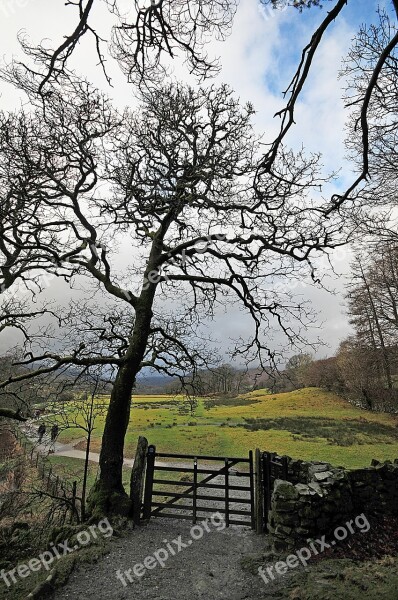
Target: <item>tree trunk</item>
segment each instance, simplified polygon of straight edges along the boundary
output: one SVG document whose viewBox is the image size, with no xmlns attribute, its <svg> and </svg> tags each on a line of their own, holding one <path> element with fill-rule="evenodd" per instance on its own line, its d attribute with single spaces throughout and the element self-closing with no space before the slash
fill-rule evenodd
<svg viewBox="0 0 398 600">
<path fill-rule="evenodd" d="M 104 432 L 100 457 L 101 476 L 100 479 L 105 487 L 118 491 L 123 490 L 122 481 L 123 451 L 124 449 L 124 439 L 127 429 L 130 413 L 132 391 L 134 383 L 134 376 L 130 371 L 128 365 L 123 365 L 119 371 L 112 391 Z"/>
<path fill-rule="evenodd" d="M 103 434 L 99 463 L 100 467 L 100 476 L 90 493 L 88 500 L 88 509 L 92 516 L 97 516 L 117 514 L 123 516 L 129 516 L 131 512 L 131 501 L 123 486 L 122 479 L 123 472 L 124 442 L 130 416 L 132 392 L 137 374 L 140 370 L 142 361 L 147 345 L 152 317 L 153 289 L 141 299 L 141 304 L 136 313 L 136 319 L 132 338 L 123 363 L 119 368 L 112 391 Z"/>
<path fill-rule="evenodd" d="M 384 340 L 384 335 L 374 301 L 370 286 L 366 277 L 361 263 L 359 263 L 360 268 L 363 281 L 368 297 L 374 320 L 380 343 L 384 370 L 387 382 L 387 387 L 392 390 L 393 384 L 388 353 Z"/>
<path fill-rule="evenodd" d="M 93 412 L 94 400 L 95 396 L 93 392 L 91 399 L 90 409 L 88 423 L 86 445 L 85 458 L 84 469 L 81 504 L 81 519 L 84 523 L 86 516 L 86 497 L 87 483 L 89 462 L 89 458 L 91 442 L 91 438 L 93 430 Z"/>
<path fill-rule="evenodd" d="M 134 383 L 134 374 L 132 374 L 128 365 L 124 364 L 118 371 L 112 391 L 109 404 L 102 441 L 99 463 L 100 467 L 100 475 L 99 479 L 90 492 L 87 503 L 89 512 L 94 516 L 101 517 L 105 515 L 117 514 L 127 516 L 130 512 L 130 500 L 124 489 L 122 481 L 124 450 L 124 440 L 129 420 L 130 412 L 132 391 Z"/>
</svg>

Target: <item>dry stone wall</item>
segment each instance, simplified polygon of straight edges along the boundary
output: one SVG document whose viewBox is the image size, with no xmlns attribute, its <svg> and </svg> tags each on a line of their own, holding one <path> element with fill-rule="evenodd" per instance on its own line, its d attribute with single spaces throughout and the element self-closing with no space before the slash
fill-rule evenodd
<svg viewBox="0 0 398 600">
<path fill-rule="evenodd" d="M 368 517 L 384 514 L 398 515 L 398 461 L 381 463 L 374 460 L 369 468 L 350 470 L 320 462 L 307 462 L 289 459 L 288 464 L 288 481 L 276 480 L 274 484 L 270 512 L 268 516 L 268 529 L 276 551 L 283 551 L 303 546 L 310 539 L 329 534 L 337 527 L 343 525 L 349 519 L 363 513 Z"/>
</svg>

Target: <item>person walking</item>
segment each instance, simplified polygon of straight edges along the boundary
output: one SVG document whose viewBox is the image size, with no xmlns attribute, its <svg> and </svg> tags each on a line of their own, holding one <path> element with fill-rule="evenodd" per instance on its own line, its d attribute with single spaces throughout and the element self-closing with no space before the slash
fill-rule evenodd
<svg viewBox="0 0 398 600">
<path fill-rule="evenodd" d="M 38 432 L 38 440 L 40 444 L 42 441 L 42 439 L 46 431 L 46 427 L 43 423 L 39 425 Z"/>
<path fill-rule="evenodd" d="M 51 442 L 55 442 L 59 432 L 59 426 L 56 424 L 54 424 L 51 430 Z"/>
<path fill-rule="evenodd" d="M 51 443 L 49 453 L 54 453 L 55 451 L 55 442 L 59 432 L 59 426 L 56 424 L 54 424 L 51 429 L 50 438 L 51 436 Z"/>
</svg>

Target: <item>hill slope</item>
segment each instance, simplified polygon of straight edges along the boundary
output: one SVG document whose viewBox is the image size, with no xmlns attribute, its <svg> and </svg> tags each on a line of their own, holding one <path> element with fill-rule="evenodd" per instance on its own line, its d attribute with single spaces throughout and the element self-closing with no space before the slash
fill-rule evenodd
<svg viewBox="0 0 398 600">
<path fill-rule="evenodd" d="M 200 399 L 193 415 L 189 414 L 189 408 L 182 398 L 174 398 L 170 396 L 135 396 L 126 441 L 126 456 L 133 456 L 138 435 L 144 435 L 162 452 L 202 453 L 226 456 L 246 456 L 249 450 L 258 447 L 262 450 L 272 451 L 308 460 L 323 460 L 338 465 L 353 467 L 369 465 L 373 457 L 381 460 L 398 458 L 398 418 L 387 414 L 374 413 L 356 408 L 335 394 L 315 388 L 309 388 L 292 392 L 272 395 L 265 390 L 259 390 L 231 399 Z M 61 441 L 71 441 L 81 439 L 81 430 L 67 430 L 60 435 Z M 98 452 L 103 428 L 103 420 L 98 420 L 92 450 Z"/>
</svg>

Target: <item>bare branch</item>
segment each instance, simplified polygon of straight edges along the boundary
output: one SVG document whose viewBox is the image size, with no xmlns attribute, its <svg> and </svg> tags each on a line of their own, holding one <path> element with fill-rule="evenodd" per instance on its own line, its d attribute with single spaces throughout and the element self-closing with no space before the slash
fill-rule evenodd
<svg viewBox="0 0 398 600">
<path fill-rule="evenodd" d="M 22 416 L 19 410 L 15 411 L 11 409 L 0 407 L 0 418 L 5 418 L 15 420 L 22 422 L 28 421 L 26 417 Z"/>
</svg>

